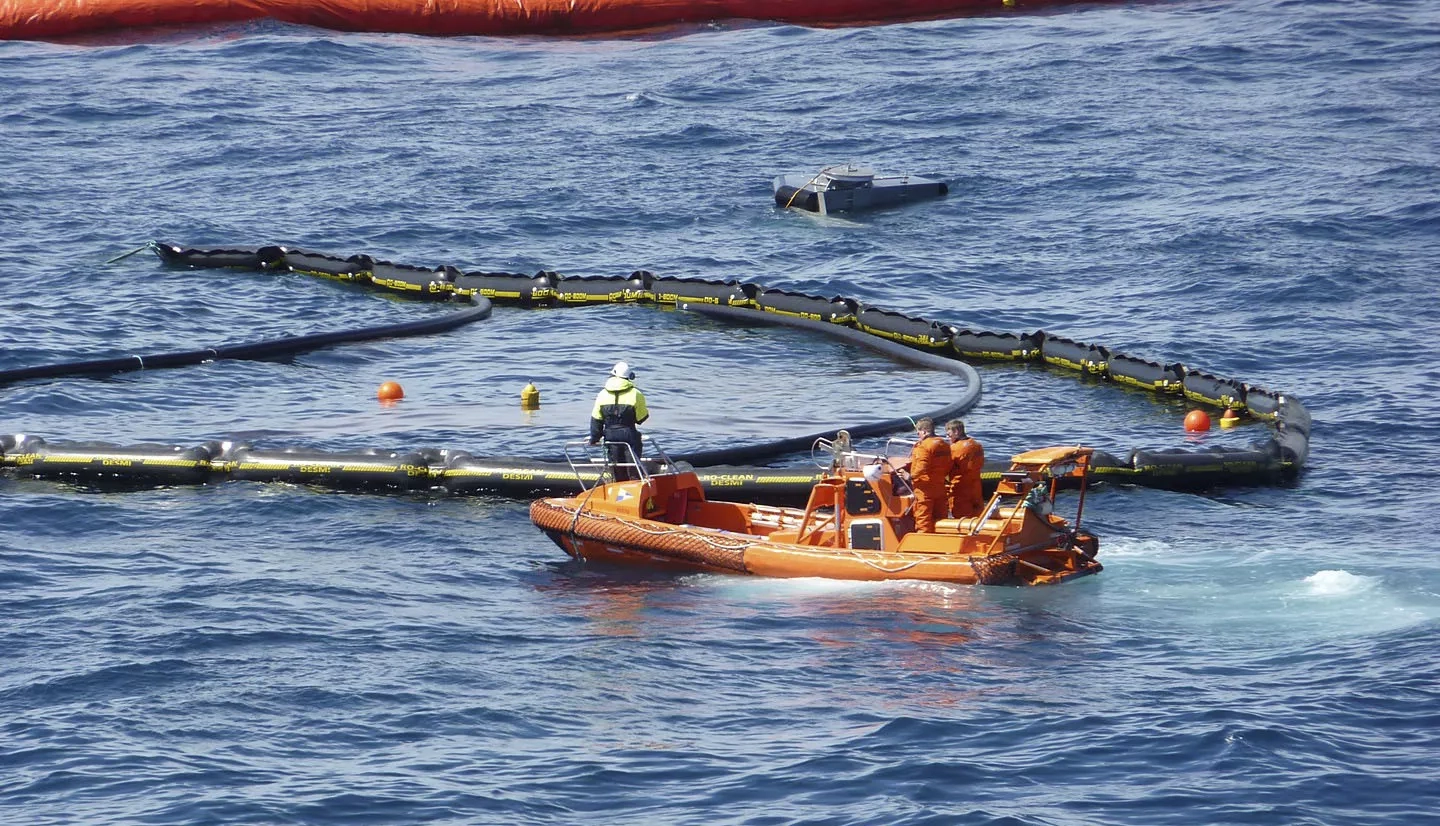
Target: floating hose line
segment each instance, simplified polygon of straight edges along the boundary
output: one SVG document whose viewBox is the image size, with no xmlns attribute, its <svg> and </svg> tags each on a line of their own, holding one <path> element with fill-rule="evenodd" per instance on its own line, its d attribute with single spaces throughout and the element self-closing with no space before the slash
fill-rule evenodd
<svg viewBox="0 0 1440 826">
<path fill-rule="evenodd" d="M 924 352 L 850 328 L 794 316 L 771 314 L 762 315 L 733 308 L 699 304 L 683 304 L 684 309 L 709 317 L 736 323 L 783 325 L 816 332 L 886 354 L 898 360 L 931 369 L 961 376 L 966 380 L 966 388 L 957 400 L 932 412 L 921 414 L 937 421 L 958 417 L 973 408 L 980 398 L 982 384 L 978 371 L 967 363 Z M 819 438 L 834 439 L 838 430 L 846 430 L 852 439 L 884 435 L 912 429 L 916 417 L 904 416 L 899 418 L 835 429 L 758 444 L 680 454 L 676 458 L 698 467 L 726 464 L 737 464 L 771 458 L 807 449 Z"/>
<path fill-rule="evenodd" d="M 1265 437 L 1244 447 L 1215 446 L 1198 449 L 1133 449 L 1119 456 L 1096 450 L 1091 459 L 1092 480 L 1180 490 L 1204 490 L 1226 485 L 1289 484 L 1301 473 L 1308 455 L 1311 418 L 1302 403 L 1291 396 L 1175 363 L 1151 361 L 1041 331 L 1022 333 L 976 331 L 867 306 L 856 299 L 807 295 L 740 282 L 656 276 L 643 270 L 616 277 L 567 277 L 547 270 L 531 275 L 397 264 L 357 254 L 346 258 L 280 247 L 198 250 L 154 241 L 113 260 L 150 248 L 167 266 L 196 269 L 224 268 L 303 273 L 347 281 L 429 301 L 471 300 L 477 306 L 424 321 L 176 353 L 135 356 L 0 371 L 0 385 L 22 380 L 178 366 L 222 358 L 265 358 L 350 341 L 438 332 L 489 316 L 492 302 L 531 307 L 639 303 L 679 307 L 732 323 L 778 323 L 836 337 L 924 367 L 963 376 L 967 386 L 956 401 L 928 415 L 937 420 L 962 414 L 978 401 L 982 382 L 969 361 L 1026 363 L 1228 411 L 1270 426 Z M 191 447 L 149 444 L 122 446 L 84 442 L 52 442 L 24 435 L 0 436 L 0 467 L 12 474 L 84 481 L 91 484 L 190 484 L 229 480 L 279 481 L 349 490 L 409 491 L 439 489 L 457 495 L 496 494 L 520 498 L 580 492 L 585 482 L 568 463 L 526 458 L 488 458 L 448 449 L 328 452 L 303 448 L 258 448 L 250 444 L 215 441 Z M 693 466 L 709 497 L 767 504 L 802 504 L 823 471 L 807 467 L 758 467 L 738 463 L 771 460 L 809 448 L 817 437 L 832 437 L 836 430 L 750 445 L 676 455 Z M 844 428 L 856 438 L 912 429 L 912 416 Z M 1004 463 L 987 463 L 981 478 L 989 489 L 998 482 Z"/>
<path fill-rule="evenodd" d="M 490 317 L 493 304 L 487 299 L 478 296 L 475 305 L 464 310 L 413 321 L 365 328 L 291 336 L 233 345 L 227 345 L 180 352 L 128 356 L 87 361 L 42 365 L 0 371 L 0 386 L 28 380 L 49 379 L 79 375 L 109 375 L 126 372 L 186 366 L 221 360 L 264 360 L 352 342 L 435 334 Z"/>
</svg>

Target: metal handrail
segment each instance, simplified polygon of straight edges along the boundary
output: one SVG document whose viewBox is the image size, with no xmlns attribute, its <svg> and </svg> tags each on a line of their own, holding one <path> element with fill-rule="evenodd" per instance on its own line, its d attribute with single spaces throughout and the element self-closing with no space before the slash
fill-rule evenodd
<svg viewBox="0 0 1440 826">
<path fill-rule="evenodd" d="M 615 467 L 633 468 L 641 482 L 649 482 L 652 476 L 679 472 L 679 468 L 676 464 L 652 437 L 641 434 L 642 452 L 646 444 L 658 458 L 647 464 L 638 457 L 629 442 L 602 440 L 594 444 L 587 440 L 572 441 L 564 444 L 564 455 L 581 486 L 581 490 L 589 490 L 582 468 L 590 470 L 595 475 L 597 484 L 607 481 L 615 481 Z M 609 445 L 622 445 L 629 461 L 616 463 L 609 460 Z M 580 454 L 583 460 L 578 462 L 571 450 Z M 650 464 L 655 464 L 655 469 L 651 470 Z"/>
<path fill-rule="evenodd" d="M 847 434 L 842 431 L 840 437 L 833 441 L 822 437 L 816 440 L 811 449 L 811 460 L 819 469 L 858 471 L 867 465 L 888 462 L 889 456 L 864 453 L 851 449 Z M 820 456 L 826 457 L 822 462 Z"/>
</svg>

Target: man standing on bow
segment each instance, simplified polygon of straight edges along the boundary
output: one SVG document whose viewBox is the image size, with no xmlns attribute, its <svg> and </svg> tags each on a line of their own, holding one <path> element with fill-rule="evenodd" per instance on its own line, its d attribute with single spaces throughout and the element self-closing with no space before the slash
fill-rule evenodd
<svg viewBox="0 0 1440 826">
<path fill-rule="evenodd" d="M 649 414 L 644 395 L 634 384 L 634 372 L 625 361 L 615 363 L 602 390 L 597 396 L 590 422 L 590 444 L 598 444 L 603 437 L 606 443 L 608 460 L 613 469 L 616 481 L 638 478 L 638 468 L 632 466 L 638 464 L 642 451 L 642 441 L 638 426 L 647 420 Z"/>
</svg>

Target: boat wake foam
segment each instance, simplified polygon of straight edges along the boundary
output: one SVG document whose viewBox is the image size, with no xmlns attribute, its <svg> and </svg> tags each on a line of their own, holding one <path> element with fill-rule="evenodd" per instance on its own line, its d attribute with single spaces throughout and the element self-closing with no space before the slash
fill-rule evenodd
<svg viewBox="0 0 1440 826">
<path fill-rule="evenodd" d="M 1342 596 L 1362 593 L 1374 589 L 1378 583 L 1378 577 L 1356 575 L 1343 570 L 1322 570 L 1302 580 L 1308 589 L 1308 595 L 1319 597 Z"/>
</svg>

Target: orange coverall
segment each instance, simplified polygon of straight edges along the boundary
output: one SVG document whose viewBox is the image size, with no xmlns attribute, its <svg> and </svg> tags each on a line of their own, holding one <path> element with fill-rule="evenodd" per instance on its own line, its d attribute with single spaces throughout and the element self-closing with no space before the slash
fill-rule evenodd
<svg viewBox="0 0 1440 826">
<path fill-rule="evenodd" d="M 946 483 L 952 462 L 949 444 L 941 437 L 932 435 L 921 440 L 913 447 L 909 466 L 914 498 L 913 511 L 916 531 L 934 532 L 936 520 L 946 518 Z"/>
<path fill-rule="evenodd" d="M 979 516 L 985 502 L 983 495 L 981 475 L 984 463 L 984 451 L 979 442 L 966 437 L 950 445 L 952 464 L 949 491 L 949 509 L 952 516 L 956 518 Z"/>
</svg>

